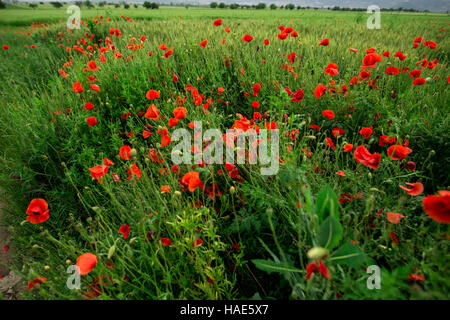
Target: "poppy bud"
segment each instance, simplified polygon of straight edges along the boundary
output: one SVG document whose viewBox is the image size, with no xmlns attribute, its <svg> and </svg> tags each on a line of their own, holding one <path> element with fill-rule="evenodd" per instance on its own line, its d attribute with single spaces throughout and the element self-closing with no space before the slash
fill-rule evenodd
<svg viewBox="0 0 450 320">
<path fill-rule="evenodd" d="M 107 259 L 112 259 L 110 258 L 114 255 L 116 248 L 116 244 L 112 245 L 114 246 L 111 246 L 108 252 Z"/>
<path fill-rule="evenodd" d="M 206 126 L 209 127 L 210 126 L 210 122 L 208 121 L 206 121 Z"/>
<path fill-rule="evenodd" d="M 181 192 L 179 191 L 175 191 L 174 194 L 174 196 L 180 197 L 181 196 Z"/>
<path fill-rule="evenodd" d="M 32 247 L 32 249 L 39 249 L 39 246 L 36 244 L 35 243 Z"/>
<path fill-rule="evenodd" d="M 299 125 L 300 127 L 304 127 L 302 126 L 306 125 L 306 121 L 303 120 Z"/>
<path fill-rule="evenodd" d="M 101 210 L 101 208 L 97 206 L 92 207 L 90 208 L 97 213 L 99 213 Z"/>
<path fill-rule="evenodd" d="M 137 241 L 137 238 L 135 237 L 131 239 L 130 240 L 130 244 L 131 244 Z"/>
<path fill-rule="evenodd" d="M 29 221 L 25 220 L 21 222 L 20 225 L 23 226 Z"/>
<path fill-rule="evenodd" d="M 371 172 L 368 172 L 368 177 L 371 178 L 372 178 L 372 176 Z"/>
<path fill-rule="evenodd" d="M 70 259 L 67 259 L 65 263 L 68 265 L 70 265 L 72 263 Z"/>
<path fill-rule="evenodd" d="M 325 255 L 328 254 L 328 250 L 324 248 L 320 247 L 314 247 L 307 252 L 307 255 L 309 259 L 316 260 L 321 258 Z"/>
<path fill-rule="evenodd" d="M 85 220 L 89 223 L 92 223 L 93 219 L 92 221 L 92 217 L 89 217 Z"/>
<path fill-rule="evenodd" d="M 233 186 L 231 187 L 230 188 L 230 194 L 234 194 L 236 191 L 235 187 Z"/>
<path fill-rule="evenodd" d="M 343 216 L 343 220 L 344 224 L 347 224 L 345 225 L 349 224 L 352 218 L 350 214 L 346 214 Z"/>
<path fill-rule="evenodd" d="M 46 270 L 50 270 L 50 266 L 47 265 L 43 268 Z"/>
<path fill-rule="evenodd" d="M 312 135 L 308 136 L 305 136 L 306 139 L 311 140 L 315 140 L 316 138 L 316 136 L 310 136 Z"/>
<path fill-rule="evenodd" d="M 433 81 L 432 80 L 432 78 L 430 77 L 428 77 L 424 80 L 427 82 Z"/>
<path fill-rule="evenodd" d="M 374 138 L 371 138 L 368 143 L 369 145 L 373 143 L 374 142 Z"/>
<path fill-rule="evenodd" d="M 392 180 L 391 179 L 387 179 L 386 182 L 387 183 L 392 184 Z"/>
<path fill-rule="evenodd" d="M 429 154 L 430 157 L 434 156 L 436 152 L 434 151 L 436 150 L 431 150 Z"/>
<path fill-rule="evenodd" d="M 273 209 L 272 208 L 268 208 L 266 211 L 267 216 L 268 215 L 272 215 L 273 213 Z"/>
<path fill-rule="evenodd" d="M 136 158 L 137 154 L 137 150 L 134 148 L 133 147 L 130 151 L 130 155 L 132 158 Z"/>
</svg>

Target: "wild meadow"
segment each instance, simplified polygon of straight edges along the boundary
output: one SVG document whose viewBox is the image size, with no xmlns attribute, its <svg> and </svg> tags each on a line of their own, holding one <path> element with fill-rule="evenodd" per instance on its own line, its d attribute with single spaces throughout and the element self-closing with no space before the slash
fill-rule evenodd
<svg viewBox="0 0 450 320">
<path fill-rule="evenodd" d="M 43 13 L 27 18 L 23 24 L 11 11 L 3 10 L 0 34 L 0 179 L 3 207 L 3 225 L 11 232 L 14 262 L 8 266 L 23 278 L 26 284 L 20 298 L 31 299 L 449 299 L 449 265 L 450 216 L 449 73 L 447 66 L 450 58 L 449 17 L 444 14 L 381 13 L 381 29 L 367 29 L 368 14 L 319 10 L 247 10 L 162 8 L 158 10 L 130 9 L 87 10 L 77 29 L 68 29 L 65 8 L 54 10 L 53 20 Z M 271 156 L 276 145 L 278 171 L 269 175 L 261 173 L 267 164 L 251 164 L 248 150 L 235 147 L 240 135 L 267 130 L 268 136 L 253 143 L 267 145 Z M 249 161 L 240 164 L 236 162 L 207 163 L 200 157 L 211 150 L 214 140 L 197 135 L 199 122 L 204 131 L 217 128 L 225 144 Z M 192 136 L 192 148 L 178 152 L 189 161 L 179 164 L 173 162 L 174 132 L 183 128 Z"/>
</svg>

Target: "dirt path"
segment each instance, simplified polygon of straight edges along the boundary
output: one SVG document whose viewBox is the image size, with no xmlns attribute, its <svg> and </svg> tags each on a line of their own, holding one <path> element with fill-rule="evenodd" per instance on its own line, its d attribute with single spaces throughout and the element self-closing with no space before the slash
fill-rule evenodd
<svg viewBox="0 0 450 320">
<path fill-rule="evenodd" d="M 9 235 L 8 231 L 2 224 L 2 209 L 3 205 L 1 202 L 1 200 L 4 195 L 0 190 L 0 292 L 0 296 L 4 299 L 14 300 L 18 299 L 18 293 L 22 290 L 24 285 L 22 280 L 15 273 L 11 271 L 6 267 L 12 263 L 10 254 L 13 249 L 9 240 Z M 10 247 L 5 253 L 5 247 Z"/>
</svg>

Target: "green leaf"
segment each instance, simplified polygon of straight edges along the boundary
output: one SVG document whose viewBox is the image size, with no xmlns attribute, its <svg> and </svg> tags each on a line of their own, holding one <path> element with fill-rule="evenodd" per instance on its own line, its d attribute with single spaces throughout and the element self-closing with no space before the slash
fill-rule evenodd
<svg viewBox="0 0 450 320">
<path fill-rule="evenodd" d="M 276 262 L 269 260 L 257 259 L 253 259 L 255 260 L 251 260 L 255 265 L 258 269 L 265 271 L 269 273 L 276 272 L 280 273 L 289 272 L 293 272 L 300 273 L 304 271 L 302 271 L 293 267 L 286 263 L 280 262 Z"/>
<path fill-rule="evenodd" d="M 337 196 L 330 186 L 326 184 L 319 193 L 317 198 L 316 205 L 316 211 L 321 221 L 325 220 L 329 215 L 333 215 L 338 221 L 339 219 L 338 204 L 338 200 Z"/>
<path fill-rule="evenodd" d="M 331 215 L 321 224 L 319 234 L 319 245 L 322 247 L 330 250 L 337 246 L 343 235 L 343 230 L 341 225 L 337 219 Z"/>
<path fill-rule="evenodd" d="M 330 256 L 329 260 L 333 260 L 336 264 L 344 264 L 348 265 L 352 267 L 356 267 L 360 265 L 365 262 L 368 262 L 369 260 L 365 253 L 356 245 L 351 243 L 351 241 L 349 241 L 337 250 Z"/>
</svg>

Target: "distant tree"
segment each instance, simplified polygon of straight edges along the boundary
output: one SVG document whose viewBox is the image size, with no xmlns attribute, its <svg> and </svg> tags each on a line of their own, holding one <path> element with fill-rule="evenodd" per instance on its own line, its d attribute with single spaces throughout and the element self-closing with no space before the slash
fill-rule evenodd
<svg viewBox="0 0 450 320">
<path fill-rule="evenodd" d="M 134 8 L 138 8 L 139 6 L 139 4 L 134 4 L 134 6 L 133 4 Z"/>
<path fill-rule="evenodd" d="M 39 6 L 37 4 L 31 3 L 30 2 L 29 7 L 31 7 L 33 9 L 37 8 Z"/>
<path fill-rule="evenodd" d="M 276 10 L 277 9 L 277 5 L 275 4 L 271 4 L 270 7 L 271 10 Z"/>
<path fill-rule="evenodd" d="M 4 1 L 0 0 L 0 9 L 6 9 L 6 4 L 2 2 Z"/>
<path fill-rule="evenodd" d="M 266 4 L 264 3 L 258 3 L 258 6 L 257 4 L 256 9 L 266 9 Z"/>
<path fill-rule="evenodd" d="M 217 8 L 218 5 L 217 2 L 211 2 L 210 4 L 210 8 Z"/>
<path fill-rule="evenodd" d="M 151 8 L 151 3 L 147 1 L 145 1 L 143 5 L 144 8 L 149 9 Z"/>
<path fill-rule="evenodd" d="M 106 5 L 106 1 L 102 1 L 98 3 L 99 8 L 100 7 L 104 7 Z"/>
<path fill-rule="evenodd" d="M 60 8 L 63 7 L 63 4 L 59 2 L 50 2 L 51 5 L 56 8 Z"/>
<path fill-rule="evenodd" d="M 295 9 L 295 5 L 291 3 L 290 3 L 286 5 L 285 8 L 291 10 Z"/>
<path fill-rule="evenodd" d="M 235 4 L 230 4 L 229 8 L 230 6 L 230 9 L 234 9 L 232 10 L 237 9 L 239 8 L 239 4 L 237 4 L 233 3 Z"/>
<path fill-rule="evenodd" d="M 129 9 L 130 5 L 126 3 L 123 4 L 124 8 L 125 9 Z"/>
<path fill-rule="evenodd" d="M 85 2 L 86 7 L 91 8 L 95 7 L 94 6 L 91 1 L 88 0 L 86 1 Z"/>
<path fill-rule="evenodd" d="M 217 6 L 222 9 L 226 7 L 226 4 L 222 2 Z"/>
<path fill-rule="evenodd" d="M 151 4 L 151 9 L 159 9 L 159 5 L 157 3 L 153 2 Z"/>
</svg>

